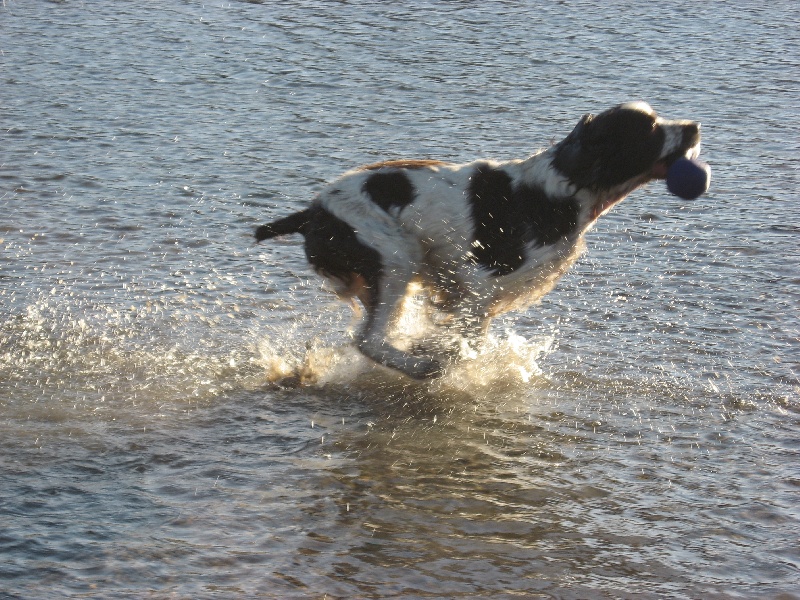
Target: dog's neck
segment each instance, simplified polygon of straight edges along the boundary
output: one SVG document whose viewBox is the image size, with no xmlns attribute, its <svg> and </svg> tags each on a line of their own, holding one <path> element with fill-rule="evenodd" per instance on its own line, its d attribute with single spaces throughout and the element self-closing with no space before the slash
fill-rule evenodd
<svg viewBox="0 0 800 600">
<path fill-rule="evenodd" d="M 520 166 L 522 170 L 523 180 L 539 187 L 551 198 L 560 197 L 568 198 L 575 197 L 579 189 L 559 170 L 554 165 L 556 146 L 545 150 L 541 151 L 525 159 Z"/>
<path fill-rule="evenodd" d="M 590 228 L 597 217 L 595 209 L 596 195 L 587 190 L 581 188 L 573 182 L 555 166 L 554 162 L 557 146 L 541 151 L 525 159 L 520 165 L 523 175 L 523 180 L 542 189 L 546 196 L 554 199 L 577 200 L 581 208 L 576 233 L 580 235 Z"/>
<path fill-rule="evenodd" d="M 610 189 L 600 196 L 596 190 L 581 187 L 572 181 L 555 166 L 555 157 L 559 146 L 554 146 L 528 157 L 520 163 L 523 180 L 542 189 L 549 198 L 573 199 L 579 201 L 581 208 L 577 230 L 581 235 L 589 230 L 600 216 L 607 213 L 612 207 L 620 202 L 632 192 L 649 181 L 649 177 L 643 176 L 640 180 L 628 181 L 628 185 Z"/>
</svg>

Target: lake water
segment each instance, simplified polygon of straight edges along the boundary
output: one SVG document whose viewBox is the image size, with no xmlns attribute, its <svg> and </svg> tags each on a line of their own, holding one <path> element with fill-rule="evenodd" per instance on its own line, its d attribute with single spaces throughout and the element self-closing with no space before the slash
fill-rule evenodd
<svg viewBox="0 0 800 600">
<path fill-rule="evenodd" d="M 4 0 L 0 10 L 0 593 L 3 598 L 103 597 L 414 598 L 800 598 L 800 120 L 800 9 L 796 2 L 447 2 L 145 2 Z M 304 206 L 326 181 L 359 164 L 401 156 L 453 160 L 523 157 L 566 135 L 583 114 L 635 99 L 646 99 L 666 118 L 691 118 L 703 122 L 703 157 L 713 166 L 712 190 L 695 201 L 679 201 L 656 182 L 614 209 L 587 237 L 588 253 L 541 304 L 496 321 L 486 350 L 430 384 L 417 384 L 372 366 L 349 347 L 353 316 L 306 266 L 298 237 L 253 245 L 254 226 Z"/>
</svg>

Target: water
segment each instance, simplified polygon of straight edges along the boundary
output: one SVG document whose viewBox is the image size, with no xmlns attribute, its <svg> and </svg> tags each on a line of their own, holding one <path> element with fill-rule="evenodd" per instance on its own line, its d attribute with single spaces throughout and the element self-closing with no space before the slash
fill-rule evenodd
<svg viewBox="0 0 800 600">
<path fill-rule="evenodd" d="M 0 469 L 0 596 L 12 598 L 91 597 L 260 597 L 799 598 L 800 473 L 798 216 L 800 11 L 795 3 L 633 3 L 364 3 L 30 2 L 6 0 L 0 8 Z M 431 384 L 416 384 L 372 367 L 348 346 L 353 317 L 306 267 L 297 238 L 254 247 L 250 235 L 255 225 L 303 206 L 325 182 L 356 165 L 399 156 L 461 160 L 522 157 L 567 134 L 583 113 L 642 98 L 667 117 L 702 121 L 705 159 L 713 165 L 712 191 L 692 203 L 669 196 L 659 183 L 639 191 L 602 220 L 588 238 L 589 252 L 540 305 L 497 321 L 487 350 Z"/>
</svg>

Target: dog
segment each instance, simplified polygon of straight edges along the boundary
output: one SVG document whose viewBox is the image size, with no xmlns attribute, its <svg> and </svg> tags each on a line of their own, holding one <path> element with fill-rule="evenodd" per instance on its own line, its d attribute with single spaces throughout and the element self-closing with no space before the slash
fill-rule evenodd
<svg viewBox="0 0 800 600">
<path fill-rule="evenodd" d="M 525 159 L 498 162 L 484 159 L 462 165 L 433 160 L 389 160 L 348 171 L 316 196 L 309 208 L 255 229 L 256 241 L 298 232 L 304 236 L 306 257 L 315 270 L 333 283 L 341 298 L 361 301 L 367 314 L 355 344 L 363 354 L 377 363 L 421 381 L 442 375 L 443 362 L 426 353 L 400 350 L 388 336 L 410 289 L 416 286 L 453 333 L 478 342 L 486 333 L 493 316 L 529 306 L 550 291 L 583 251 L 583 237 L 597 219 L 639 187 L 655 179 L 665 179 L 669 165 L 680 157 L 696 158 L 700 148 L 700 123 L 661 119 L 644 101 L 618 105 L 597 115 L 585 114 L 565 139 Z"/>
</svg>

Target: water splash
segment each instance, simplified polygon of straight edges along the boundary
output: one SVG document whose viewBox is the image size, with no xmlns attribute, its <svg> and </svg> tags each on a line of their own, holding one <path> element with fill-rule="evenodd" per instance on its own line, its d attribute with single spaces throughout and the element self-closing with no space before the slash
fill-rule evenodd
<svg viewBox="0 0 800 600">
<path fill-rule="evenodd" d="M 152 302 L 143 306 L 124 309 L 107 305 L 94 305 L 49 295 L 29 305 L 19 313 L 0 320 L 0 379 L 11 392 L 6 402 L 20 404 L 42 399 L 94 410 L 100 405 L 113 406 L 126 403 L 155 403 L 162 405 L 179 400 L 206 400 L 229 390 L 260 383 L 263 379 L 248 350 L 239 344 L 220 343 L 208 318 L 199 312 L 187 323 L 186 314 L 163 302 Z M 207 330 L 201 337 L 190 330 L 199 324 Z"/>
<path fill-rule="evenodd" d="M 385 385 L 394 382 L 425 387 L 432 393 L 456 390 L 481 395 L 491 392 L 518 390 L 545 383 L 548 379 L 538 363 L 556 346 L 556 333 L 530 339 L 507 330 L 501 334 L 490 334 L 477 349 L 470 348 L 465 341 L 461 359 L 448 365 L 442 378 L 426 382 L 414 382 L 403 375 L 380 366 L 360 354 L 352 343 L 333 345 L 317 339 L 290 348 L 277 346 L 274 339 L 263 339 L 258 342 L 259 361 L 269 382 L 284 386 L 306 385 L 320 387 L 364 382 L 379 373 L 376 385 Z"/>
</svg>

